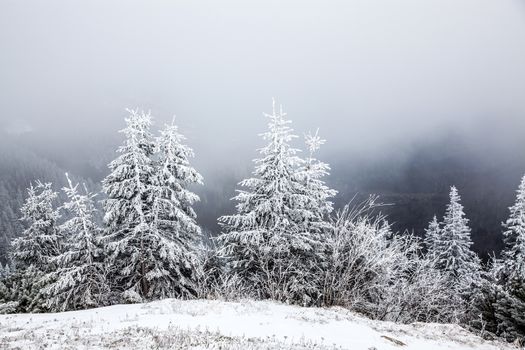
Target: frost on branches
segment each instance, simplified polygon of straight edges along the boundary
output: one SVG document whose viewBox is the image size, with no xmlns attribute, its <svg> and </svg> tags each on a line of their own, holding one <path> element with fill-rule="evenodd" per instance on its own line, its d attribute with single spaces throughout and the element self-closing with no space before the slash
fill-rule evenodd
<svg viewBox="0 0 525 350">
<path fill-rule="evenodd" d="M 311 232 L 324 233 L 328 232 L 331 228 L 327 219 L 333 210 L 333 203 L 329 200 L 336 195 L 337 191 L 329 188 L 322 179 L 329 174 L 330 168 L 328 164 L 318 160 L 314 156 L 315 154 L 326 141 L 318 136 L 318 129 L 315 134 L 307 134 L 305 137 L 305 143 L 309 153 L 307 158 L 301 162 L 301 166 L 298 172 L 298 176 L 303 184 L 303 189 L 307 199 L 304 205 L 305 209 L 304 226 L 303 230 Z"/>
<path fill-rule="evenodd" d="M 308 278 L 312 276 L 311 271 L 320 267 L 319 256 L 323 251 L 321 233 L 323 215 L 331 210 L 331 204 L 324 202 L 334 193 L 325 186 L 321 179 L 328 171 L 328 166 L 311 158 L 305 162 L 297 156 L 298 150 L 292 147 L 291 143 L 296 137 L 289 125 L 291 121 L 287 120 L 281 108 L 277 111 L 274 102 L 272 115 L 266 115 L 269 119 L 269 130 L 261 136 L 269 143 L 260 150 L 261 158 L 254 160 L 255 166 L 254 177 L 244 180 L 239 184 L 246 190 L 239 190 L 234 199 L 238 202 L 236 214 L 219 218 L 224 233 L 219 237 L 222 247 L 222 253 L 228 261 L 230 273 L 238 276 L 250 286 L 259 297 L 268 297 L 289 302 L 308 303 L 316 302 L 319 297 L 317 282 Z M 315 151 L 319 144 L 317 140 L 311 143 Z"/>
<path fill-rule="evenodd" d="M 21 237 L 16 239 L 12 244 L 13 252 L 13 258 L 16 270 L 10 277 L 11 289 L 11 295 L 7 298 L 18 302 L 18 312 L 35 312 L 44 311 L 45 307 L 42 295 L 41 288 L 45 285 L 44 274 L 53 270 L 57 267 L 53 260 L 61 252 L 62 240 L 56 221 L 61 217 L 54 205 L 58 195 L 52 188 L 52 184 L 37 182 L 36 186 L 31 185 L 28 191 L 28 196 L 21 209 L 22 219 L 28 226 Z"/>
<path fill-rule="evenodd" d="M 405 323 L 417 321 L 434 322 L 450 319 L 454 311 L 449 302 L 448 288 L 433 264 L 420 254 L 420 243 L 418 238 L 408 234 L 400 236 L 393 234 L 385 216 L 373 212 L 382 205 L 376 202 L 377 197 L 372 196 L 362 203 L 354 206 L 352 202 L 336 213 L 333 222 L 333 232 L 329 239 L 329 268 L 325 270 L 323 293 L 326 305 L 339 305 L 351 308 L 367 315 L 371 318 Z"/>
<path fill-rule="evenodd" d="M 154 174 L 155 170 L 152 158 L 155 147 L 150 130 L 152 122 L 151 115 L 133 110 L 129 110 L 130 115 L 126 120 L 127 127 L 120 131 L 127 137 L 124 143 L 118 150 L 120 156 L 108 165 L 112 172 L 103 180 L 103 188 L 108 197 L 105 203 L 105 212 L 104 221 L 107 226 L 107 234 L 105 238 L 108 242 L 107 246 L 109 251 L 108 261 L 111 268 L 112 282 L 123 290 L 131 290 L 143 297 L 148 297 L 150 286 L 146 277 L 149 269 L 151 234 L 148 217 L 150 217 L 153 198 L 152 185 L 154 181 Z"/>
<path fill-rule="evenodd" d="M 428 227 L 425 231 L 425 237 L 424 242 L 428 253 L 428 257 L 432 259 L 436 259 L 435 253 L 439 250 L 438 245 L 441 238 L 442 231 L 439 223 L 435 214 Z"/>
<path fill-rule="evenodd" d="M 189 159 L 194 156 L 192 149 L 184 144 L 185 137 L 178 132 L 177 126 L 173 124 L 166 125 L 157 141 L 158 147 L 158 158 L 156 165 L 154 188 L 154 195 L 151 226 L 153 235 L 152 243 L 152 268 L 147 276 L 153 286 L 149 296 L 156 298 L 177 297 L 187 297 L 196 295 L 199 270 L 197 262 L 197 245 L 200 241 L 201 230 L 196 221 L 196 213 L 191 206 L 200 199 L 197 195 L 189 190 L 189 186 L 203 183 L 203 178 L 191 165 Z"/>
<path fill-rule="evenodd" d="M 503 260 L 505 260 L 507 273 L 509 278 L 518 278 L 525 279 L 525 175 L 521 181 L 520 185 L 518 189 L 515 204 L 509 208 L 510 212 L 510 216 L 504 224 L 504 239 L 505 247 L 502 253 Z"/>
<path fill-rule="evenodd" d="M 109 289 L 106 281 L 103 260 L 103 249 L 100 242 L 101 230 L 96 223 L 94 216 L 96 211 L 93 201 L 95 195 L 89 192 L 85 186 L 83 195 L 78 191 L 78 184 L 73 185 L 67 173 L 66 175 L 68 186 L 63 189 L 69 200 L 62 206 L 69 214 L 70 219 L 60 226 L 61 231 L 66 239 L 64 252 L 52 260 L 58 268 L 49 274 L 53 283 L 43 289 L 47 297 L 46 304 L 52 310 L 61 311 L 91 308 L 105 305 L 105 299 L 109 294 Z"/>
<path fill-rule="evenodd" d="M 524 176 L 518 189 L 515 204 L 509 208 L 510 212 L 510 216 L 503 225 L 505 229 L 504 234 L 504 239 L 505 247 L 502 253 L 502 259 L 497 275 L 501 286 L 496 304 L 496 316 L 499 322 L 499 333 L 510 340 L 518 338 L 525 342 L 525 176 Z"/>
<path fill-rule="evenodd" d="M 104 190 L 108 196 L 105 206 L 106 212 L 104 220 L 108 227 L 107 239 L 110 253 L 109 260 L 112 269 L 113 283 L 121 290 L 126 292 L 126 297 L 135 300 L 194 295 L 195 272 L 191 264 L 193 257 L 189 248 L 200 231 L 195 221 L 195 214 L 190 206 L 199 198 L 186 188 L 189 184 L 202 182 L 202 178 L 189 164 L 188 159 L 192 154 L 191 150 L 180 142 L 184 139 L 173 125 L 166 127 L 158 141 L 154 139 L 150 131 L 152 119 L 149 114 L 130 111 L 130 116 L 126 119 L 127 127 L 122 131 L 126 137 L 125 143 L 118 150 L 121 155 L 109 165 L 111 173 L 103 182 Z"/>
<path fill-rule="evenodd" d="M 470 249 L 472 243 L 470 235 L 470 229 L 468 225 L 468 220 L 465 216 L 457 189 L 453 185 L 450 192 L 450 202 L 447 207 L 442 228 L 439 235 L 430 240 L 434 240 L 429 248 L 429 254 L 436 258 L 436 266 L 448 276 L 452 287 L 460 291 L 464 291 L 468 290 L 479 281 L 480 275 L 481 263 L 479 258 L 475 252 Z"/>
<path fill-rule="evenodd" d="M 52 188 L 50 183 L 44 184 L 38 181 L 36 186 L 31 185 L 28 191 L 28 196 L 24 204 L 21 209 L 22 215 L 22 220 L 28 224 L 21 237 L 13 240 L 13 255 L 17 269 L 22 269 L 31 266 L 35 267 L 42 271 L 49 270 L 52 266 L 50 259 L 59 254 L 61 247 L 61 240 L 57 225 L 56 223 L 60 216 L 58 210 L 54 208 L 54 203 L 59 195 Z"/>
<path fill-rule="evenodd" d="M 448 299 L 446 305 L 451 308 L 450 312 L 444 313 L 449 317 L 442 320 L 449 322 L 462 322 L 471 316 L 467 315 L 473 308 L 473 304 L 480 304 L 482 291 L 487 285 L 486 280 L 481 277 L 487 275 L 483 273 L 480 259 L 475 252 L 470 249 L 472 242 L 470 236 L 470 229 L 461 204 L 459 195 L 456 188 L 452 187 L 450 193 L 450 202 L 447 207 L 443 223 L 439 223 L 435 215 L 427 228 L 424 242 L 427 249 L 426 259 L 429 265 L 440 273 L 435 277 L 436 285 L 444 286 L 448 292 Z M 479 317 L 478 313 L 473 317 Z"/>
</svg>

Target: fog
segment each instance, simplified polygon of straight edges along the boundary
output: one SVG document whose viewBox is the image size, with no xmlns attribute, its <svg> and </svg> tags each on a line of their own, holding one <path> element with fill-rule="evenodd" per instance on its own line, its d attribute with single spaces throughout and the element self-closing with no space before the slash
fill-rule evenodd
<svg viewBox="0 0 525 350">
<path fill-rule="evenodd" d="M 197 163 L 205 167 L 229 166 L 253 157 L 261 141 L 255 136 L 264 130 L 266 122 L 261 112 L 270 111 L 272 96 L 283 104 L 299 134 L 320 127 L 320 133 L 328 140 L 324 152 L 332 154 L 364 154 L 398 148 L 454 130 L 474 142 L 495 147 L 513 140 L 515 135 L 508 132 L 525 127 L 525 4 L 521 1 L 464 0 L 398 1 L 377 0 L 349 1 L 83 1 L 29 1 L 3 0 L 0 4 L 0 117 L 3 129 L 13 134 L 32 132 L 45 140 L 45 144 L 60 149 L 79 144 L 97 143 L 100 138 L 113 137 L 122 126 L 126 106 L 151 110 L 159 125 L 177 115 L 177 121 L 198 153 Z"/>
<path fill-rule="evenodd" d="M 516 0 L 466 0 L 232 1 L 36 1 L 0 0 L 0 157 L 0 171 L 12 194 L 20 203 L 23 190 L 36 176 L 59 185 L 66 170 L 87 180 L 94 188 L 106 174 L 121 136 L 116 132 L 124 126 L 125 108 L 150 109 L 159 128 L 176 114 L 176 121 L 196 152 L 195 166 L 205 177 L 205 186 L 197 190 L 202 200 L 197 207 L 200 225 L 217 234 L 217 217 L 233 210 L 232 198 L 237 182 L 249 172 L 267 124 L 262 112 L 270 112 L 272 97 L 282 103 L 298 135 L 317 129 L 327 141 L 319 155 L 333 166 L 327 182 L 340 192 L 334 201 L 338 208 L 356 194 L 379 193 L 390 206 L 388 212 L 396 230 L 410 229 L 420 235 L 434 214 L 443 215 L 450 184 L 458 185 L 473 230 L 474 248 L 485 255 L 501 248 L 501 222 L 506 219 L 519 179 L 525 171 L 525 2 Z M 18 207 L 14 200 L 8 207 L 15 223 Z"/>
</svg>

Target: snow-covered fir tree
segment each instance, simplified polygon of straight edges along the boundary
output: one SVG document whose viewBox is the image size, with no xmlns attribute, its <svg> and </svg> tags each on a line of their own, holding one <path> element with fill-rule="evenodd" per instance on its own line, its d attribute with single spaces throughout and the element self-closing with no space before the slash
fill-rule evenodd
<svg viewBox="0 0 525 350">
<path fill-rule="evenodd" d="M 305 234 L 312 247 L 312 253 L 307 252 L 299 261 L 298 267 L 300 271 L 296 273 L 295 281 L 298 291 L 303 290 L 313 297 L 319 298 L 318 303 L 324 303 L 322 293 L 324 281 L 322 277 L 330 262 L 330 251 L 329 238 L 334 230 L 328 216 L 333 212 L 333 204 L 331 200 L 338 192 L 330 188 L 324 181 L 324 177 L 329 175 L 330 165 L 315 158 L 316 153 L 326 141 L 319 136 L 317 130 L 315 134 L 309 133 L 305 135 L 305 143 L 308 153 L 306 158 L 301 160 L 297 173 L 298 178 L 302 185 L 302 192 L 307 200 L 299 203 L 299 214 L 304 216 L 296 220 L 299 227 L 299 231 Z M 315 291 L 316 284 L 319 290 Z"/>
<path fill-rule="evenodd" d="M 308 155 L 306 159 L 302 161 L 302 166 L 299 168 L 298 175 L 303 183 L 304 193 L 308 201 L 305 204 L 305 212 L 308 216 L 304 218 L 304 230 L 310 232 L 316 231 L 320 233 L 326 233 L 330 229 L 330 225 L 327 219 L 328 215 L 333 211 L 333 203 L 329 200 L 337 194 L 337 191 L 328 187 L 323 179 L 325 176 L 329 175 L 330 167 L 329 165 L 315 158 L 315 154 L 326 141 L 318 136 L 318 129 L 315 134 L 308 133 L 305 137 L 305 142 L 308 151 Z"/>
<path fill-rule="evenodd" d="M 291 146 L 291 142 L 297 137 L 289 125 L 291 121 L 287 120 L 281 108 L 276 110 L 274 101 L 272 115 L 266 115 L 269 119 L 269 130 L 261 135 L 268 144 L 260 150 L 261 158 L 254 160 L 255 165 L 254 176 L 244 180 L 239 184 L 247 190 L 239 190 L 235 197 L 237 213 L 219 218 L 224 231 L 219 238 L 222 245 L 222 253 L 229 262 L 230 273 L 235 274 L 252 287 L 258 296 L 302 303 L 311 303 L 318 297 L 318 286 L 308 273 L 318 261 L 317 254 L 322 254 L 319 248 L 322 243 L 318 232 L 308 231 L 309 219 L 318 221 L 319 217 L 312 213 L 312 203 L 321 199 L 310 196 L 314 189 L 313 181 L 308 191 L 305 185 L 305 173 L 309 178 L 318 180 L 326 169 L 324 165 L 307 171 L 299 171 L 302 161 L 297 155 L 298 150 Z M 323 203 L 323 207 L 315 209 L 326 211 L 329 205 Z M 321 181 L 314 184 L 323 185 Z M 312 166 L 316 163 L 311 159 Z M 328 197 L 325 192 L 323 199 Z"/>
<path fill-rule="evenodd" d="M 510 212 L 510 216 L 503 225 L 505 229 L 503 234 L 505 247 L 502 253 L 502 257 L 506 266 L 506 271 L 510 278 L 517 277 L 525 280 L 525 175 L 521 181 L 517 193 L 515 204 L 509 208 Z"/>
<path fill-rule="evenodd" d="M 203 177 L 190 165 L 190 160 L 194 155 L 193 150 L 184 143 L 185 138 L 178 130 L 177 126 L 173 123 L 166 125 L 157 141 L 158 156 L 156 162 L 155 179 L 153 193 L 154 198 L 153 203 L 151 226 L 149 270 L 146 277 L 150 286 L 149 297 L 156 298 L 196 296 L 197 290 L 198 268 L 197 259 L 197 245 L 200 239 L 201 230 L 196 221 L 196 214 L 192 206 L 200 198 L 188 188 L 192 184 L 203 184 Z"/>
<path fill-rule="evenodd" d="M 452 186 L 450 193 L 450 202 L 447 207 L 441 232 L 438 239 L 434 240 L 434 245 L 428 253 L 436 257 L 436 267 L 447 274 L 454 287 L 463 290 L 467 289 L 474 283 L 478 281 L 480 276 L 481 263 L 479 258 L 475 252 L 470 249 L 472 243 L 470 233 L 471 231 L 468 225 L 468 220 L 465 215 L 459 194 L 456 187 Z"/>
<path fill-rule="evenodd" d="M 511 341 L 517 338 L 525 341 L 525 175 L 521 181 L 517 193 L 515 204 L 509 208 L 510 212 L 510 216 L 503 225 L 504 229 L 504 241 L 505 245 L 497 275 L 501 288 L 496 303 L 496 316 L 499 322 L 499 332 Z"/>
<path fill-rule="evenodd" d="M 452 276 L 450 271 L 445 268 L 443 260 L 445 255 L 442 250 L 446 249 L 447 243 L 442 241 L 444 239 L 442 224 L 438 222 L 437 216 L 435 214 L 425 231 L 425 236 L 423 242 L 426 249 L 426 254 L 421 257 L 414 257 L 429 271 L 428 275 L 433 277 L 431 282 L 436 290 L 436 293 L 441 292 L 441 297 L 445 298 L 446 302 L 436 305 L 438 309 L 437 315 L 441 321 L 458 323 L 464 317 L 465 305 L 463 294 L 460 287 L 464 284 L 457 282 Z M 478 274 L 474 277 L 478 280 Z M 454 259 L 452 256 L 448 258 Z"/>
<path fill-rule="evenodd" d="M 290 142 L 297 137 L 289 126 L 291 122 L 285 119 L 284 113 L 276 110 L 274 100 L 272 116 L 265 114 L 269 119 L 269 130 L 262 134 L 263 139 L 269 143 L 259 151 L 262 157 L 254 160 L 255 166 L 254 177 L 246 179 L 240 182 L 240 186 L 247 190 L 239 190 L 235 197 L 237 213 L 233 215 L 220 217 L 219 221 L 223 228 L 224 233 L 219 237 L 223 247 L 223 252 L 229 261 L 230 272 L 238 275 L 256 290 L 262 291 L 263 282 L 267 277 L 265 271 L 274 267 L 265 265 L 278 265 L 280 256 L 287 254 L 286 241 L 297 240 L 298 228 L 293 219 L 299 214 L 295 211 L 296 198 L 301 189 L 301 184 L 295 176 L 300 159 L 297 155 L 298 150 L 291 147 Z M 278 270 L 281 266 L 275 266 Z"/>
<path fill-rule="evenodd" d="M 53 259 L 60 254 L 63 244 L 57 221 L 61 217 L 55 205 L 58 195 L 52 188 L 52 184 L 37 182 L 35 186 L 31 185 L 28 191 L 28 196 L 21 209 L 22 219 L 28 226 L 21 237 L 12 242 L 13 256 L 13 261 L 16 271 L 10 278 L 10 300 L 17 302 L 17 312 L 39 312 L 45 310 L 45 302 L 41 291 L 51 280 L 44 278 L 45 274 L 52 271 L 57 267 Z"/>
<path fill-rule="evenodd" d="M 46 303 L 49 308 L 56 311 L 61 311 L 90 308 L 104 305 L 104 300 L 109 294 L 109 289 L 106 279 L 103 258 L 103 249 L 100 241 L 101 231 L 95 220 L 95 209 L 93 201 L 95 195 L 89 192 L 84 185 L 84 193 L 80 193 L 78 184 L 73 185 L 67 173 L 66 175 L 68 186 L 63 189 L 69 200 L 62 206 L 68 213 L 70 218 L 60 228 L 66 240 L 64 252 L 52 260 L 56 263 L 57 269 L 49 274 L 50 279 L 54 281 L 43 290 L 47 297 Z"/>
<path fill-rule="evenodd" d="M 52 189 L 52 184 L 37 182 L 36 186 L 31 185 L 28 189 L 28 196 L 21 209 L 22 215 L 22 220 L 28 225 L 21 237 L 14 240 L 12 244 L 13 248 L 13 258 L 17 269 L 21 269 L 32 266 L 42 271 L 48 271 L 53 269 L 51 258 L 56 256 L 60 253 L 62 240 L 58 228 L 57 221 L 60 216 L 59 212 L 55 207 L 55 203 L 59 194 Z"/>
<path fill-rule="evenodd" d="M 427 249 L 428 255 L 429 257 L 434 255 L 438 250 L 439 242 L 441 238 L 441 228 L 436 216 L 434 216 L 428 227 L 425 231 L 425 235 L 424 242 Z"/>
<path fill-rule="evenodd" d="M 133 294 L 141 298 L 147 298 L 151 287 L 147 277 L 151 264 L 150 247 L 152 233 L 150 225 L 153 202 L 153 185 L 155 177 L 155 165 L 152 158 L 155 150 L 155 144 L 150 129 L 152 122 L 151 114 L 129 109 L 130 116 L 125 119 L 127 126 L 121 131 L 125 136 L 125 143 L 117 150 L 121 155 L 109 164 L 111 172 L 103 181 L 103 189 L 107 196 L 104 206 L 105 212 L 104 219 L 107 229 L 104 240 L 108 242 L 108 262 L 111 281 L 115 290 L 127 291 L 126 295 Z"/>
<path fill-rule="evenodd" d="M 104 189 L 107 194 L 105 221 L 108 227 L 109 263 L 113 272 L 113 282 L 124 294 L 128 300 L 153 299 L 171 297 L 187 297 L 196 295 L 196 283 L 198 271 L 195 246 L 200 234 L 200 229 L 196 222 L 196 214 L 191 206 L 200 198 L 189 189 L 189 185 L 202 183 L 202 177 L 190 164 L 189 160 L 193 155 L 193 151 L 184 143 L 184 138 L 174 124 L 167 126 L 155 140 L 150 131 L 152 119 L 149 114 L 130 111 L 130 117 L 126 119 L 127 127 L 122 131 L 126 137 L 124 145 L 119 148 L 120 156 L 110 164 L 111 173 L 104 181 Z"/>
</svg>

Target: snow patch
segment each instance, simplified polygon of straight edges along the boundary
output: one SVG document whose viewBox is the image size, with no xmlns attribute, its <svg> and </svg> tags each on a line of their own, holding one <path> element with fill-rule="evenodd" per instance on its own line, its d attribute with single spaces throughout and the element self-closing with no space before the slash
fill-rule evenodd
<svg viewBox="0 0 525 350">
<path fill-rule="evenodd" d="M 452 349 L 456 350 L 477 349 L 489 350 L 512 349 L 512 345 L 496 342 L 486 341 L 456 325 L 428 324 L 417 323 L 409 325 L 401 325 L 388 322 L 372 321 L 342 308 L 306 308 L 275 303 L 268 301 L 250 301 L 232 302 L 201 300 L 182 301 L 174 298 L 144 304 L 120 305 L 88 310 L 49 314 L 30 314 L 0 315 L 0 348 L 13 349 L 36 349 L 44 346 L 49 349 L 88 348 L 108 349 L 149 348 L 220 349 L 317 349 L 388 350 L 392 349 L 423 350 Z"/>
</svg>

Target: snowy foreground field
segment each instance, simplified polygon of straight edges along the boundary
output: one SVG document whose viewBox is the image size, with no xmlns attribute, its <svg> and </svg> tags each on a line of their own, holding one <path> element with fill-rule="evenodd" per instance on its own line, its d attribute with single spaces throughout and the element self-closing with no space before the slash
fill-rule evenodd
<svg viewBox="0 0 525 350">
<path fill-rule="evenodd" d="M 82 311 L 48 314 L 32 314 L 0 315 L 0 349 L 225 349 L 326 349 L 379 350 L 396 349 L 419 350 L 448 349 L 515 349 L 512 345 L 485 341 L 457 326 L 429 324 L 398 325 L 386 322 L 371 321 L 339 308 L 323 309 L 288 306 L 271 302 L 258 302 L 184 301 L 169 299 L 145 304 L 121 305 Z"/>
</svg>

